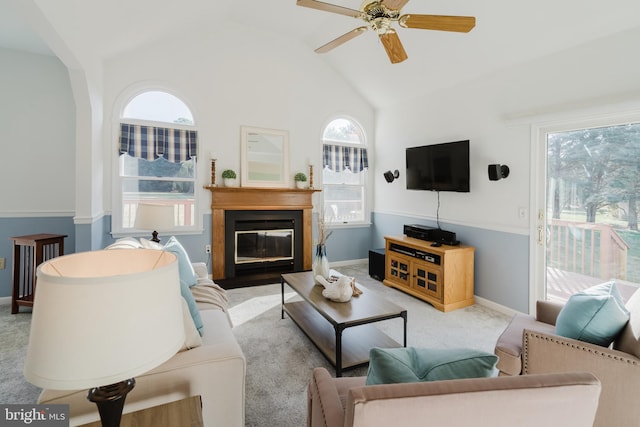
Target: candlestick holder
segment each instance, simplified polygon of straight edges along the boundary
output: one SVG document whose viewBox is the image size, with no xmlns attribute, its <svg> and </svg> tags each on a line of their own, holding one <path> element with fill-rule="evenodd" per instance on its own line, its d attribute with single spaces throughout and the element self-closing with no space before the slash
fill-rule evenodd
<svg viewBox="0 0 640 427">
<path fill-rule="evenodd" d="M 216 186 L 216 160 L 218 159 L 213 159 L 212 157 L 211 162 L 211 176 L 210 178 L 211 186 L 214 187 Z"/>
<path fill-rule="evenodd" d="M 313 183 L 313 166 L 311 163 L 309 166 L 309 188 L 312 189 L 314 188 Z"/>
</svg>

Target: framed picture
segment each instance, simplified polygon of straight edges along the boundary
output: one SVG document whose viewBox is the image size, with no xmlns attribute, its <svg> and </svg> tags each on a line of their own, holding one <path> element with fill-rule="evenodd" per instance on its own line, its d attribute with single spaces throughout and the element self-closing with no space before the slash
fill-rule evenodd
<svg viewBox="0 0 640 427">
<path fill-rule="evenodd" d="M 241 126 L 241 187 L 266 187 L 285 188 L 289 187 L 289 161 L 288 157 L 289 145 L 289 136 L 288 131 L 282 130 L 260 128 L 245 126 Z"/>
</svg>

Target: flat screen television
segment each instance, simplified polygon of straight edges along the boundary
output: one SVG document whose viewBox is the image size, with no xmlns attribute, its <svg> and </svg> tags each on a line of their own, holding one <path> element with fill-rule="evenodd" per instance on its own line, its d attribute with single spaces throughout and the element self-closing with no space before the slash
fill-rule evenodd
<svg viewBox="0 0 640 427">
<path fill-rule="evenodd" d="M 406 148 L 406 188 L 412 190 L 447 191 L 458 192 L 470 192 L 469 145 L 469 140 L 460 141 Z"/>
</svg>

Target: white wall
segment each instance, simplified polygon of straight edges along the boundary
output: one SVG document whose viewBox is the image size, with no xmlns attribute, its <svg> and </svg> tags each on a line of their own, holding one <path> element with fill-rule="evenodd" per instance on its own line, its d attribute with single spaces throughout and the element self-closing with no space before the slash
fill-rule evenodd
<svg viewBox="0 0 640 427">
<path fill-rule="evenodd" d="M 522 233 L 528 233 L 528 221 L 518 218 L 518 206 L 529 207 L 530 141 L 530 125 L 557 116 L 566 116 L 567 112 L 597 105 L 604 109 L 611 102 L 634 100 L 640 103 L 640 58 L 633 53 L 640 37 L 640 29 L 624 33 L 497 73 L 490 76 L 399 105 L 384 108 L 379 111 L 376 126 L 376 157 L 380 160 L 375 172 L 377 188 L 375 206 L 375 211 L 422 215 L 435 218 L 435 209 L 430 208 L 436 199 L 435 193 L 420 193 L 396 190 L 406 184 L 403 178 L 396 186 L 383 184 L 382 172 L 387 169 L 404 168 L 404 147 L 465 139 L 471 139 L 471 194 L 441 193 L 441 216 L 448 221 L 485 228 Z M 489 163 L 507 164 L 512 171 L 508 179 L 495 182 L 488 181 L 486 168 Z"/>
<path fill-rule="evenodd" d="M 198 170 L 203 213 L 209 211 L 209 193 L 200 187 L 209 183 L 209 164 L 210 152 L 214 152 L 217 159 L 218 180 L 223 169 L 230 168 L 240 171 L 240 125 L 289 130 L 290 136 L 290 165 L 291 179 L 297 171 L 308 172 L 306 160 L 311 159 L 315 163 L 314 185 L 320 185 L 321 143 L 321 130 L 330 118 L 337 114 L 347 114 L 359 120 L 369 135 L 373 135 L 374 111 L 364 100 L 306 47 L 291 39 L 233 24 L 216 25 L 207 30 L 199 30 L 112 58 L 105 63 L 104 73 L 105 103 L 105 158 L 112 159 L 116 152 L 114 135 L 115 125 L 122 107 L 136 90 L 153 87 L 167 89 L 184 100 L 191 109 L 198 127 L 201 159 Z M 111 205 L 110 197 L 105 202 L 107 206 Z"/>
<path fill-rule="evenodd" d="M 0 49 L 0 124 L 0 143 L 2 150 L 0 157 L 0 174 L 2 178 L 0 188 L 0 215 L 9 216 L 18 214 L 27 215 L 73 215 L 75 199 L 74 187 L 75 153 L 74 119 L 75 111 L 67 70 L 57 58 L 5 49 Z"/>
<path fill-rule="evenodd" d="M 374 210 L 378 213 L 401 215 L 436 220 L 436 193 L 404 190 L 405 147 L 466 139 L 471 139 L 471 193 L 441 193 L 440 221 L 483 229 L 502 231 L 522 236 L 529 233 L 529 219 L 519 219 L 519 207 L 526 207 L 530 213 L 530 171 L 533 166 L 531 155 L 531 125 L 546 120 L 580 114 L 580 109 L 597 106 L 604 111 L 619 108 L 612 103 L 625 101 L 633 108 L 640 108 L 640 58 L 635 53 L 640 30 L 634 30 L 508 69 L 492 75 L 398 105 L 381 108 L 377 115 L 375 152 L 378 163 L 374 171 L 376 188 Z M 495 265 L 476 265 L 476 281 L 487 294 L 502 286 L 504 291 L 513 286 L 523 288 L 519 295 L 527 296 L 528 272 L 526 267 L 514 272 L 503 266 L 496 266 L 504 252 L 513 248 L 487 245 L 475 259 Z M 491 163 L 507 164 L 512 172 L 507 179 L 494 182 L 487 179 L 487 166 Z M 398 183 L 386 184 L 381 174 L 388 169 L 400 169 L 401 177 Z M 527 307 L 524 303 L 505 300 L 499 303 L 512 307 Z M 528 247 L 520 245 L 519 249 L 528 257 Z M 470 236 L 458 235 L 463 242 Z"/>
</svg>

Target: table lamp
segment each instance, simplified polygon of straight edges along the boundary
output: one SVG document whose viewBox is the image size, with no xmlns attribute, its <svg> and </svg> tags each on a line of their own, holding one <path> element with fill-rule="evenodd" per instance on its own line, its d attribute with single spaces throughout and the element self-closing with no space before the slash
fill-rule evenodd
<svg viewBox="0 0 640 427">
<path fill-rule="evenodd" d="M 25 378 L 32 384 L 46 389 L 67 390 L 89 389 L 88 399 L 97 404 L 103 427 L 119 427 L 126 394 L 135 386 L 134 377 L 160 365 L 178 352 L 185 341 L 177 257 L 170 252 L 147 249 L 112 249 L 78 253 L 54 258 L 40 265 L 37 270 L 37 293 L 35 297 L 29 341 L 24 369 Z"/>
<path fill-rule="evenodd" d="M 175 227 L 174 213 L 174 209 L 173 205 L 166 205 L 139 203 L 137 209 L 134 224 L 134 228 L 140 230 L 153 230 L 151 241 L 160 242 L 158 238 L 158 231 L 162 232 L 171 230 Z"/>
</svg>

